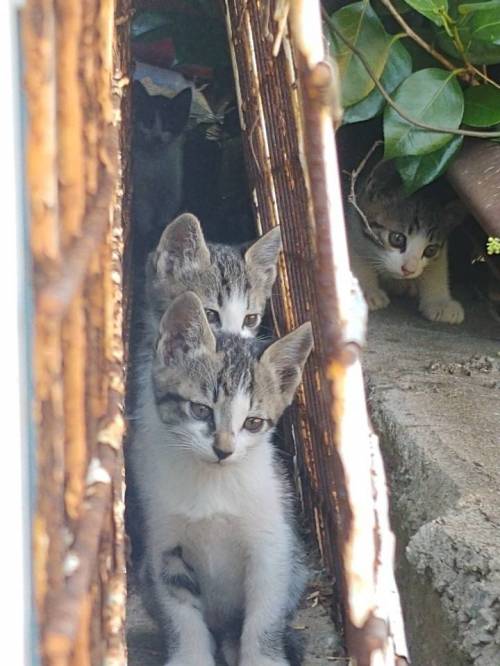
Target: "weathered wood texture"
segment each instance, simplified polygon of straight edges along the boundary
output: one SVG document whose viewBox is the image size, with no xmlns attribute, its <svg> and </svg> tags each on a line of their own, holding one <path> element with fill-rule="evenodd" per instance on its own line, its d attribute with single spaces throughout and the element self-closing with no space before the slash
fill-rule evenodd
<svg viewBox="0 0 500 666">
<path fill-rule="evenodd" d="M 258 226 L 265 231 L 276 225 L 281 225 L 286 259 L 280 267 L 279 292 L 273 300 L 273 310 L 277 332 L 281 335 L 308 320 L 312 321 L 315 331 L 319 330 L 319 314 L 322 304 L 318 301 L 314 285 L 315 241 L 312 211 L 301 150 L 301 111 L 297 79 L 288 39 L 275 59 L 272 54 L 273 42 L 276 25 L 272 18 L 275 4 L 259 2 L 246 3 L 239 0 L 227 0 L 227 19 L 230 44 L 240 97 L 240 113 L 250 190 L 253 196 Z M 293 431 L 300 444 L 297 448 L 298 466 L 301 473 L 301 493 L 308 518 L 320 546 L 323 560 L 334 575 L 339 560 L 335 557 L 336 511 L 335 487 L 331 462 L 335 455 L 333 424 L 330 418 L 328 401 L 329 389 L 321 364 L 324 354 L 321 338 L 315 339 L 315 350 L 306 367 L 303 384 L 299 392 L 293 417 Z"/>
<path fill-rule="evenodd" d="M 500 146 L 496 143 L 479 140 L 469 140 L 453 162 L 447 174 L 449 180 L 461 198 L 488 235 L 500 237 Z"/>
<path fill-rule="evenodd" d="M 265 1 L 226 0 L 228 33 L 236 80 L 250 188 L 259 225 L 265 231 L 278 224 L 282 227 L 284 258 L 279 277 L 279 297 L 272 301 L 278 333 L 284 333 L 306 320 L 312 320 L 315 337 L 315 351 L 307 366 L 290 430 L 294 435 L 302 497 L 309 523 L 314 527 L 324 561 L 337 582 L 342 607 L 348 652 L 360 666 L 407 664 L 403 624 L 393 572 L 394 538 L 388 523 L 387 488 L 377 439 L 372 433 L 368 419 L 359 356 L 364 327 L 363 314 L 366 307 L 353 285 L 348 261 L 332 121 L 332 92 L 338 94 L 331 64 L 326 60 L 319 3 L 313 0 Z M 290 6 L 293 48 L 286 34 L 278 50 L 278 24 L 273 17 L 277 5 L 286 27 L 286 12 Z"/>
<path fill-rule="evenodd" d="M 35 317 L 33 325 L 34 405 L 37 445 L 37 481 L 33 536 L 35 604 L 39 623 L 41 663 L 50 666 L 112 664 L 126 664 L 123 629 L 125 598 L 125 575 L 123 513 L 122 409 L 124 352 L 122 338 L 122 220 L 120 144 L 125 140 L 119 124 L 128 68 L 128 0 L 27 0 L 23 13 L 23 39 L 28 119 L 26 164 L 33 265 Z"/>
</svg>

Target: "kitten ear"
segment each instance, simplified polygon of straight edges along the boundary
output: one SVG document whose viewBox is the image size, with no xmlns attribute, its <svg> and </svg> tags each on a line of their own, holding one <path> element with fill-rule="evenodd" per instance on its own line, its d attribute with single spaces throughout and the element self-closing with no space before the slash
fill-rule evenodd
<svg viewBox="0 0 500 666">
<path fill-rule="evenodd" d="M 165 112 L 168 116 L 171 128 L 174 134 L 179 134 L 184 128 L 188 121 L 193 96 L 192 89 L 189 87 L 180 92 L 174 97 L 168 100 L 168 106 Z"/>
<path fill-rule="evenodd" d="M 455 199 L 448 203 L 443 208 L 441 223 L 447 234 L 449 233 L 465 221 L 470 212 L 468 210 L 464 205 L 461 200 Z"/>
<path fill-rule="evenodd" d="M 204 270 L 210 265 L 210 253 L 204 238 L 200 223 L 196 217 L 189 213 L 184 213 L 167 225 L 161 237 L 156 250 L 156 270 L 158 275 L 162 277 L 192 269 Z"/>
<path fill-rule="evenodd" d="M 156 350 L 163 363 L 167 365 L 178 355 L 193 354 L 202 351 L 214 353 L 216 349 L 216 341 L 208 323 L 201 300 L 195 293 L 187 291 L 183 293 L 174 300 L 163 316 L 160 323 L 160 335 Z"/>
<path fill-rule="evenodd" d="M 270 294 L 273 285 L 277 274 L 277 263 L 279 254 L 282 249 L 281 231 L 279 226 L 272 229 L 253 243 L 246 252 L 244 256 L 247 268 L 255 283 L 260 284 Z"/>
<path fill-rule="evenodd" d="M 363 195 L 370 200 L 398 198 L 401 197 L 402 181 L 397 171 L 393 161 L 384 161 L 380 160 L 373 168 L 366 179 Z"/>
<path fill-rule="evenodd" d="M 280 379 L 280 389 L 286 405 L 290 404 L 300 383 L 304 366 L 313 347 L 313 336 L 311 322 L 306 322 L 297 329 L 270 345 L 263 354 L 260 362 L 268 366 Z"/>
</svg>

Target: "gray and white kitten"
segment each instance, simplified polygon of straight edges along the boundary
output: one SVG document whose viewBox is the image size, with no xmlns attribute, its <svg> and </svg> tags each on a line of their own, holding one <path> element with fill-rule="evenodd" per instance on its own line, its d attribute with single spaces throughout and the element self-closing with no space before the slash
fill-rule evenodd
<svg viewBox="0 0 500 666">
<path fill-rule="evenodd" d="M 136 447 L 136 413 L 145 406 L 150 398 L 149 388 L 154 342 L 157 336 L 162 315 L 177 296 L 188 290 L 194 291 L 201 300 L 211 327 L 214 331 L 238 334 L 244 337 L 253 337 L 257 334 L 277 273 L 277 261 L 282 247 L 280 229 L 276 227 L 246 248 L 206 243 L 199 222 L 193 215 L 183 214 L 167 226 L 156 249 L 147 259 L 145 296 L 138 305 L 142 311 L 134 328 L 135 351 L 131 368 L 127 408 L 130 413 L 130 440 L 126 450 L 134 451 Z M 127 452 L 127 472 L 131 481 L 128 485 L 128 528 L 134 547 L 134 558 L 140 553 L 142 547 L 140 510 L 135 509 L 135 488 L 133 471 L 128 464 L 129 457 Z"/>
<path fill-rule="evenodd" d="M 246 248 L 221 244 L 207 243 L 204 238 L 200 223 L 194 215 L 184 213 L 167 226 L 155 251 L 150 254 L 146 267 L 146 303 L 155 335 L 161 317 L 175 297 L 187 290 L 195 292 L 202 302 L 209 322 L 213 330 L 237 334 L 247 337 L 256 336 L 277 275 L 277 262 L 282 246 L 280 230 L 277 226 Z"/>
<path fill-rule="evenodd" d="M 183 194 L 183 175 L 184 131 L 188 121 L 192 98 L 192 88 L 187 88 L 170 99 L 161 95 L 149 95 L 144 87 L 139 81 L 135 81 L 133 87 L 133 129 L 132 148 L 133 156 L 132 169 L 133 191 L 132 213 L 135 226 L 142 238 L 157 238 L 162 229 L 178 212 L 182 204 Z"/>
<path fill-rule="evenodd" d="M 352 205 L 347 204 L 347 223 L 352 269 L 359 281 L 370 310 L 380 309 L 388 305 L 390 301 L 387 291 L 398 294 L 407 293 L 418 297 L 420 311 L 428 320 L 459 324 L 464 320 L 463 306 L 450 295 L 448 272 L 447 236 L 454 225 L 460 222 L 463 215 L 454 205 L 444 208 L 421 192 L 406 197 L 399 178 L 392 164 L 382 163 L 375 167 L 366 180 L 360 184 L 357 203 L 366 216 L 373 231 L 380 242 L 380 246 L 366 234 L 362 220 Z"/>
<path fill-rule="evenodd" d="M 301 547 L 294 532 L 289 488 L 277 462 L 271 438 L 284 409 L 291 403 L 313 344 L 311 327 L 308 322 L 262 351 L 262 343 L 236 335 L 213 334 L 200 299 L 190 291 L 178 296 L 161 320 L 148 397 L 140 411 L 131 461 L 145 515 L 146 547 L 142 578 L 143 597 L 158 621 L 166 639 L 167 666 L 214 666 L 216 650 L 220 650 L 229 666 L 284 666 L 299 663 L 286 654 L 287 623 L 300 601 L 306 578 Z"/>
</svg>

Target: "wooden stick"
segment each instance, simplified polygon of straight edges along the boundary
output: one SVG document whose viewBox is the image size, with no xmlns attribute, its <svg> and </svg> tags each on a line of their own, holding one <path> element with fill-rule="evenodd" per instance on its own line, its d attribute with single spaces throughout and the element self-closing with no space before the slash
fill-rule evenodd
<svg viewBox="0 0 500 666">
<path fill-rule="evenodd" d="M 359 666 L 396 666 L 405 662 L 407 655 L 400 604 L 393 572 L 393 556 L 394 538 L 389 526 L 386 485 L 380 451 L 368 419 L 360 360 L 360 342 L 351 340 L 350 332 L 362 328 L 365 311 L 356 296 L 349 267 L 341 193 L 330 105 L 324 104 L 327 69 L 327 56 L 324 52 L 320 5 L 317 0 L 290 0 L 290 22 L 303 98 L 304 120 L 304 149 L 314 211 L 317 245 L 316 286 L 322 305 L 319 333 L 325 356 L 326 374 L 330 382 L 330 413 L 335 426 L 335 447 L 339 457 L 333 461 L 339 512 L 339 544 L 345 593 L 344 604 L 348 653 Z M 337 85 L 332 76 L 331 86 Z"/>
</svg>

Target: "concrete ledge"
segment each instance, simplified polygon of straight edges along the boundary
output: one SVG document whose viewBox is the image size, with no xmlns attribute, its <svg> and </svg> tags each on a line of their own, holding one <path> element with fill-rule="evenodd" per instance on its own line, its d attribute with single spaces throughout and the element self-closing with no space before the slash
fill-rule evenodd
<svg viewBox="0 0 500 666">
<path fill-rule="evenodd" d="M 372 418 L 381 438 L 392 495 L 393 522 L 399 541 L 398 574 L 414 666 L 500 666 L 500 355 L 500 329 L 479 304 L 466 301 L 466 324 L 455 327 L 430 323 L 422 319 L 411 302 L 401 301 L 371 316 L 365 370 Z"/>
</svg>

